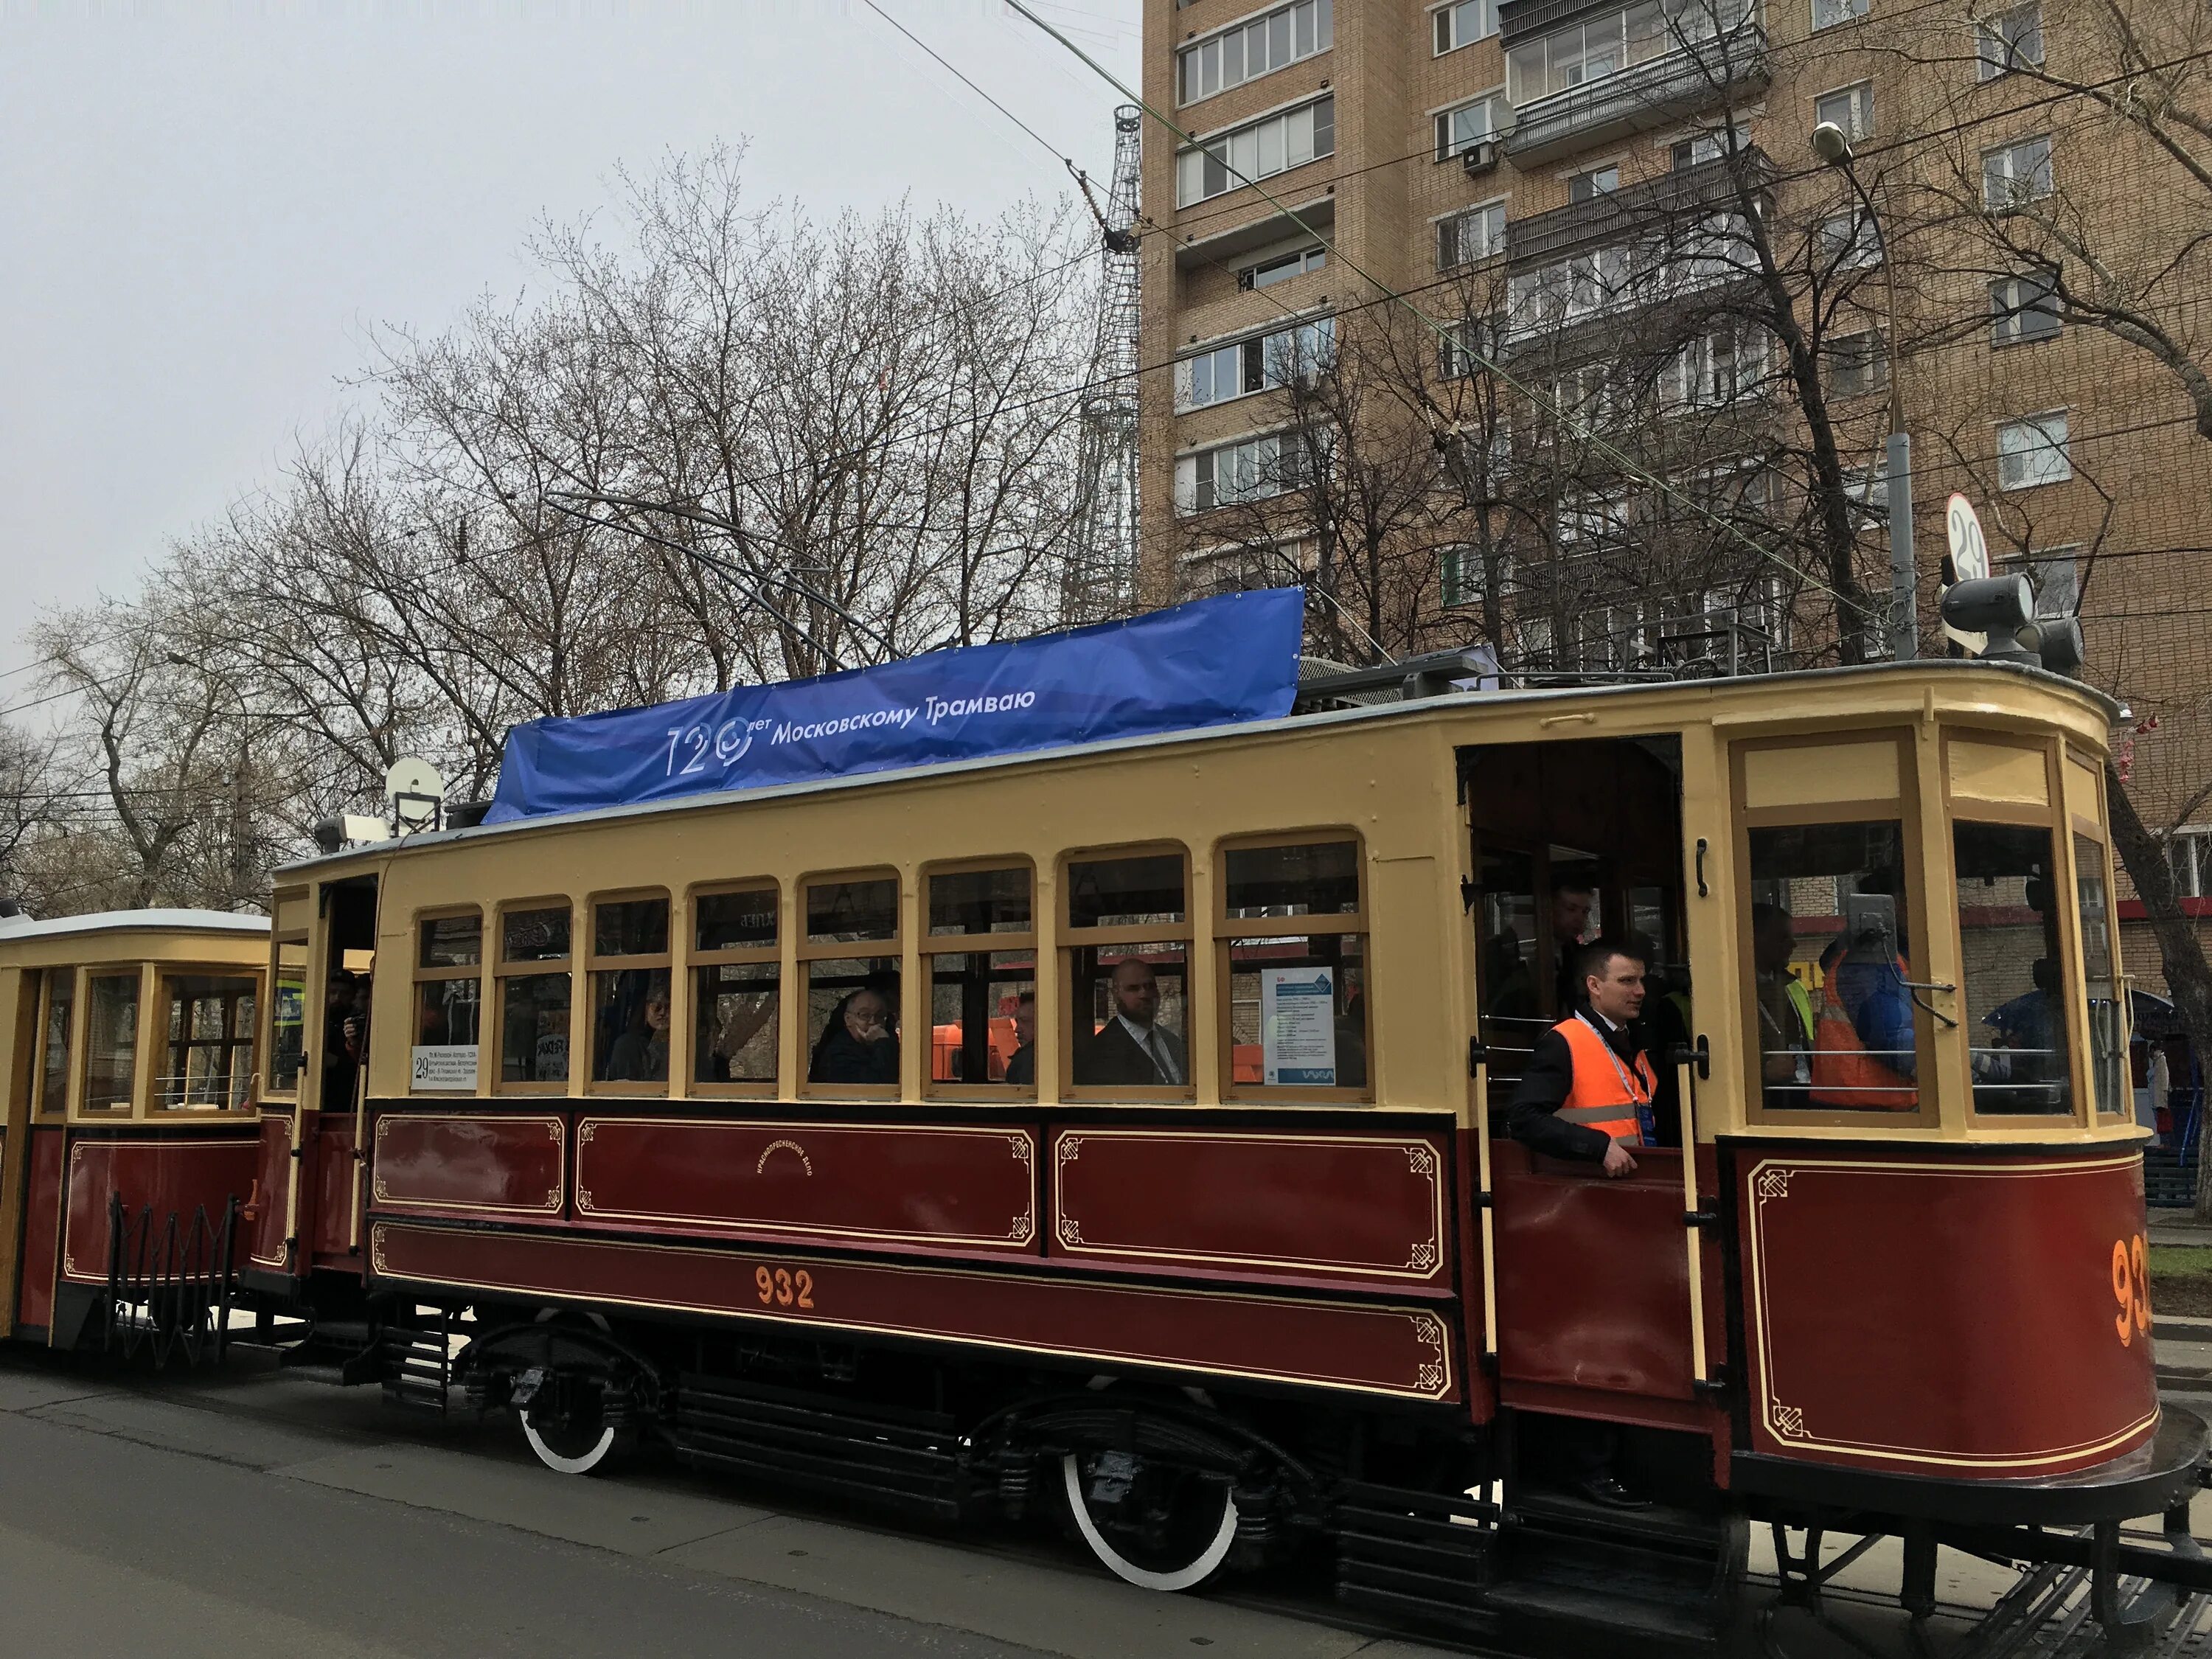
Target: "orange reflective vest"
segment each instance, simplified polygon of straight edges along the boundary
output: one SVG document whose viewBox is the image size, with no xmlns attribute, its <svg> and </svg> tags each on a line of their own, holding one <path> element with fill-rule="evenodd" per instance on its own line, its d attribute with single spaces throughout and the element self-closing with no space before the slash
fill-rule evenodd
<svg viewBox="0 0 2212 1659">
<path fill-rule="evenodd" d="M 1639 1050 L 1631 1064 L 1624 1064 L 1593 1024 L 1577 1013 L 1560 1021 L 1553 1028 L 1567 1043 L 1571 1063 L 1571 1087 L 1556 1115 L 1561 1120 L 1599 1130 L 1618 1143 L 1641 1144 L 1642 1133 L 1637 1108 L 1650 1104 L 1656 1088 L 1656 1078 L 1647 1056 Z"/>
<path fill-rule="evenodd" d="M 1831 969 L 1824 982 L 1810 1061 L 1808 1101 L 1814 1105 L 1860 1109 L 1911 1110 L 1917 1108 L 1917 1091 L 1912 1081 L 1866 1049 L 1841 1001 L 1838 988 L 1838 972 Z M 1899 961 L 1897 969 L 1902 978 L 1905 965 Z"/>
</svg>

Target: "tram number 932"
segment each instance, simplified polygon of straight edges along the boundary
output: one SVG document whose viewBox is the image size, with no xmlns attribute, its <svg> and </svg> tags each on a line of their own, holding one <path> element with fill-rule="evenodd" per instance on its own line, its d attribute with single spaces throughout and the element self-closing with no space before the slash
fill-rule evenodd
<svg viewBox="0 0 2212 1659">
<path fill-rule="evenodd" d="M 2151 1319 L 2144 1237 L 2140 1234 L 2114 1241 L 2111 1258 L 2111 1282 L 2118 1308 L 2114 1324 L 2122 1346 L 2130 1346 L 2136 1334 L 2148 1333 Z"/>
<path fill-rule="evenodd" d="M 763 1306 L 792 1307 L 811 1310 L 816 1306 L 812 1299 L 813 1284 L 811 1274 L 804 1269 L 795 1270 L 757 1267 L 754 1279 L 760 1301 Z"/>
</svg>

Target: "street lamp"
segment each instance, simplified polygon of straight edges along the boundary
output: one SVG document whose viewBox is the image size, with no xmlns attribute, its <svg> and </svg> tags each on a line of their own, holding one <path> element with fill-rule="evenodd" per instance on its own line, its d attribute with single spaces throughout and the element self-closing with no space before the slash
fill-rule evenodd
<svg viewBox="0 0 2212 1659">
<path fill-rule="evenodd" d="M 1821 121 L 1810 133 L 1810 148 L 1820 162 L 1841 171 L 1850 182 L 1874 228 L 1881 254 L 1887 295 L 1890 396 L 1887 469 L 1892 592 L 1891 637 L 1893 656 L 1899 661 L 1917 657 L 1917 592 L 1910 442 L 1904 416 L 1894 263 L 1887 234 L 1872 199 L 1855 170 L 1855 156 L 1848 136 L 1837 123 Z"/>
</svg>

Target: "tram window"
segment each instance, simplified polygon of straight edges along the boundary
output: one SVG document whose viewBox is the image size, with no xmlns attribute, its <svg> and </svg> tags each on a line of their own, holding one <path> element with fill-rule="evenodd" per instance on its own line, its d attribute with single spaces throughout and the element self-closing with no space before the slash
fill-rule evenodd
<svg viewBox="0 0 2212 1659">
<path fill-rule="evenodd" d="M 1035 1095 L 1036 962 L 1031 870 L 1025 865 L 930 872 L 927 878 L 930 933 L 924 943 L 931 1018 L 930 1092 L 940 1094 L 994 1093 L 1010 1087 L 1026 1097 Z"/>
<path fill-rule="evenodd" d="M 591 977 L 593 1011 L 592 1081 L 598 1083 L 665 1085 L 668 1079 L 672 1011 L 668 899 L 664 895 L 605 901 L 594 903 Z"/>
<path fill-rule="evenodd" d="M 1759 828 L 1748 831 L 1753 994 L 1757 1012 L 1759 1074 L 1764 1106 L 1770 1110 L 1911 1112 L 1919 1107 L 1917 1073 L 1920 1012 L 1908 981 L 1913 950 L 1901 823 L 1893 820 Z"/>
<path fill-rule="evenodd" d="M 1321 839 L 1273 845 L 1224 848 L 1222 855 L 1224 913 L 1217 931 L 1224 944 L 1230 998 L 1224 1091 L 1231 1095 L 1279 1088 L 1365 1092 L 1369 1087 L 1366 945 L 1360 898 L 1360 845 L 1351 839 Z"/>
<path fill-rule="evenodd" d="M 805 978 L 808 1085 L 879 1094 L 895 1093 L 901 1079 L 900 1034 L 902 1014 L 899 976 L 899 879 L 888 874 L 811 881 L 805 888 L 807 939 L 799 952 Z M 860 951 L 855 944 L 892 947 Z"/>
<path fill-rule="evenodd" d="M 307 947 L 304 939 L 283 939 L 274 943 L 267 1083 L 269 1094 L 289 1096 L 296 1092 L 305 1059 L 305 1018 Z"/>
<path fill-rule="evenodd" d="M 157 1101 L 166 1109 L 241 1108 L 246 1103 L 252 1072 L 251 1054 L 258 981 L 251 975 L 180 975 L 164 976 L 163 994 L 167 1010 L 166 1062 L 156 1088 Z"/>
<path fill-rule="evenodd" d="M 777 1079 L 780 986 L 778 892 L 774 885 L 757 885 L 695 894 L 693 955 L 694 1082 L 703 1085 L 763 1085 L 771 1090 Z"/>
<path fill-rule="evenodd" d="M 125 975 L 93 975 L 88 984 L 88 1055 L 84 1109 L 88 1112 L 129 1112 L 133 1103 L 140 990 L 140 976 L 135 972 Z"/>
<path fill-rule="evenodd" d="M 2073 839 L 2090 1047 L 2090 1071 L 2098 1112 L 2109 1115 L 2128 1112 L 2132 1103 L 2127 1085 L 2127 1027 L 2114 965 L 2105 846 L 2077 832 Z"/>
<path fill-rule="evenodd" d="M 59 1115 L 65 1110 L 68 1097 L 72 1019 L 76 978 L 73 969 L 56 969 L 46 973 L 46 999 L 43 1028 L 39 1109 L 43 1115 Z"/>
<path fill-rule="evenodd" d="M 497 969 L 501 1036 L 501 1083 L 514 1085 L 559 1085 L 569 1078 L 571 915 L 566 904 L 510 910 L 501 918 L 501 958 Z"/>
<path fill-rule="evenodd" d="M 472 1091 L 477 1087 L 481 1029 L 483 921 L 479 912 L 431 917 L 419 921 L 415 992 L 415 1031 L 410 1061 L 411 1087 L 419 1091 Z"/>
<path fill-rule="evenodd" d="M 1066 871 L 1066 927 L 1063 934 L 1069 1016 L 1066 1031 L 1069 1075 L 1074 1086 L 1130 1098 L 1188 1098 L 1193 1095 L 1188 994 L 1189 940 L 1187 859 L 1180 850 L 1134 849 L 1115 856 L 1071 859 Z"/>
<path fill-rule="evenodd" d="M 1978 1113 L 2009 1115 L 2070 1113 L 2074 1101 L 2062 963 L 2063 957 L 2052 830 L 2044 827 L 1960 821 L 1953 827 L 1961 943 L 1961 1003 L 1970 1056 L 1973 1107 Z"/>
</svg>

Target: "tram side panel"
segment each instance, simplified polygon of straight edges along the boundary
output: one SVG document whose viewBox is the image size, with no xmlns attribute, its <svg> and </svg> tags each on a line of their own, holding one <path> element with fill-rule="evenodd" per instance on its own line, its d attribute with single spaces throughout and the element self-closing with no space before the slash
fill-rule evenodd
<svg viewBox="0 0 2212 1659">
<path fill-rule="evenodd" d="M 2053 1480 L 2111 1462 L 2150 1441 L 2159 1425 L 2142 1251 L 2145 1216 L 2141 1154 L 2126 1144 L 1994 1150 L 1798 1143 L 1734 1146 L 1750 1442 L 1739 1473 L 1763 1486 L 1775 1484 L 1759 1468 L 1781 1462 L 1961 1481 Z"/>
<path fill-rule="evenodd" d="M 24 1230 L 17 1297 L 16 1334 L 46 1340 L 51 1328 L 58 1267 L 67 1132 L 57 1126 L 33 1127 L 29 1133 Z"/>
</svg>

